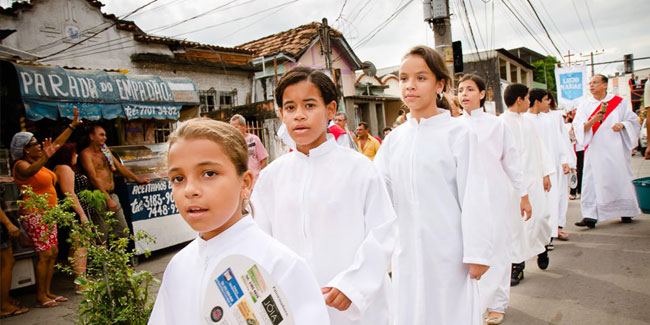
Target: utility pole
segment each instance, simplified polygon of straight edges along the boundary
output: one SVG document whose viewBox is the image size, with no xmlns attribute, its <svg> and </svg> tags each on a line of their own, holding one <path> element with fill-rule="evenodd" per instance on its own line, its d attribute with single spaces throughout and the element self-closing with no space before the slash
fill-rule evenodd
<svg viewBox="0 0 650 325">
<path fill-rule="evenodd" d="M 325 58 L 325 64 L 328 71 L 331 71 L 332 66 L 331 65 L 331 56 L 330 35 L 329 36 L 330 27 L 328 26 L 328 22 L 326 18 L 322 18 L 322 31 L 323 35 L 321 35 L 321 43 L 323 47 L 323 50 Z"/>
<path fill-rule="evenodd" d="M 453 53 L 451 31 L 451 26 L 449 12 L 449 0 L 423 0 L 423 4 L 424 20 L 429 24 L 433 31 L 435 48 L 443 57 L 452 77 L 450 88 L 453 85 L 454 74 Z"/>
<path fill-rule="evenodd" d="M 594 56 L 604 54 L 605 49 L 601 50 L 591 51 L 590 52 L 589 54 L 584 53 L 586 54 L 579 53 L 581 57 L 590 57 L 591 65 L 591 70 L 592 76 L 595 75 L 594 60 Z"/>
<path fill-rule="evenodd" d="M 575 56 L 575 54 L 571 54 L 571 52 L 569 49 L 567 55 L 563 55 L 568 59 L 568 67 L 572 66 L 571 65 L 571 57 L 574 56 Z"/>
</svg>

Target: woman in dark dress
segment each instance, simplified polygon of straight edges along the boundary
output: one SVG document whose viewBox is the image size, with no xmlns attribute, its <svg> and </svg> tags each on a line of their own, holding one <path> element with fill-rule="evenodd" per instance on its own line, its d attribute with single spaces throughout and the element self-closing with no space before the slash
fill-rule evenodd
<svg viewBox="0 0 650 325">
<path fill-rule="evenodd" d="M 50 160 L 52 168 L 56 175 L 58 180 L 56 188 L 58 197 L 63 198 L 68 194 L 72 199 L 74 204 L 72 208 L 81 222 L 88 222 L 91 211 L 85 202 L 79 200 L 78 195 L 81 191 L 88 190 L 89 186 L 88 178 L 84 175 L 79 173 L 76 166 L 78 155 L 76 151 L 76 145 L 73 143 L 65 143 Z M 76 277 L 85 275 L 87 256 L 87 249 L 84 247 L 79 247 L 77 240 L 73 238 L 73 244 L 70 248 L 69 254 L 74 260 L 74 265 L 73 270 Z M 76 290 L 80 289 L 75 285 Z"/>
</svg>

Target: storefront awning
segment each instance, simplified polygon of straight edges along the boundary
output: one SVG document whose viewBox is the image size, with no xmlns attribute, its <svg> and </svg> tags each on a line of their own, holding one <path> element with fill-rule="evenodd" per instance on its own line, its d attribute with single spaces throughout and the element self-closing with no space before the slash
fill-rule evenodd
<svg viewBox="0 0 650 325">
<path fill-rule="evenodd" d="M 73 118 L 73 105 L 78 107 L 81 118 L 92 120 L 104 119 L 113 119 L 121 116 L 130 119 L 144 118 L 167 119 L 178 119 L 180 110 L 183 105 L 199 105 L 198 93 L 192 81 L 186 78 L 166 78 L 150 75 L 127 75 L 116 72 L 107 72 L 100 70 L 70 70 L 59 67 L 33 66 L 15 64 L 21 93 L 28 119 L 35 120 L 46 118 L 55 120 L 60 117 Z"/>
</svg>

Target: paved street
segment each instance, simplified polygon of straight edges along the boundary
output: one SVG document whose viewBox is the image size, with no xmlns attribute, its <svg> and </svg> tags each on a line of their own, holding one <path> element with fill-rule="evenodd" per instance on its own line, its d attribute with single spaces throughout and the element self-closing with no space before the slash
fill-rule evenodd
<svg viewBox="0 0 650 325">
<path fill-rule="evenodd" d="M 578 200 L 570 201 L 567 228 L 571 239 L 567 242 L 556 242 L 556 249 L 550 253 L 550 268 L 544 272 L 538 269 L 535 260 L 528 261 L 524 279 L 519 286 L 512 288 L 511 305 L 507 311 L 505 324 L 524 324 L 528 325 L 547 324 L 650 324 L 650 245 L 650 215 L 645 214 L 635 218 L 633 224 L 623 224 L 618 220 L 599 223 L 595 229 L 585 230 L 572 225 L 580 219 L 579 204 Z M 27 314 L 0 321 L 3 325 L 18 324 L 76 324 L 77 315 L 75 310 L 80 297 L 75 295 L 72 289 L 72 279 L 61 274 L 54 278 L 53 292 L 72 298 L 60 307 L 45 309 L 32 309 Z M 168 261 L 180 247 L 173 247 L 153 255 L 149 260 L 141 262 L 138 268 L 153 271 L 160 279 Z M 638 157 L 633 157 L 632 169 L 637 177 L 650 176 L 650 161 L 645 161 Z M 34 302 L 33 288 L 14 293 L 27 307 L 32 307 Z"/>
</svg>

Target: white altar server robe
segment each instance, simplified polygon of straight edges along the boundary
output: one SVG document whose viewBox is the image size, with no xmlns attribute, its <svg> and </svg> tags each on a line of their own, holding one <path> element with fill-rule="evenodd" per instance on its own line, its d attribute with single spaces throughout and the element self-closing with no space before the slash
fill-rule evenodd
<svg viewBox="0 0 650 325">
<path fill-rule="evenodd" d="M 352 301 L 352 305 L 344 312 L 328 306 L 332 324 L 388 324 L 390 317 L 391 284 L 387 273 L 397 234 L 395 221 L 396 216 L 384 183 L 369 159 L 360 153 L 338 145 L 330 134 L 327 141 L 305 155 L 296 150 L 275 160 L 262 171 L 253 191 L 252 201 L 255 219 L 262 229 L 286 245 L 305 259 L 315 274 L 320 286 L 337 288 Z"/>
<path fill-rule="evenodd" d="M 632 183 L 633 177 L 630 165 L 632 149 L 637 146 L 640 124 L 637 116 L 630 108 L 625 98 L 606 119 L 594 135 L 592 129 L 584 132 L 584 124 L 588 121 L 590 116 L 601 102 L 589 95 L 578 107 L 574 121 L 574 130 L 578 143 L 589 147 L 585 149 L 584 158 L 581 201 L 582 214 L 584 218 L 591 218 L 599 221 L 626 216 L 637 216 L 640 212 L 635 191 Z M 611 130 L 615 123 L 621 123 L 625 126 L 619 133 Z M 614 95 L 608 94 L 603 101 L 610 101 Z"/>
<path fill-rule="evenodd" d="M 531 217 L 528 221 L 524 221 L 519 212 L 514 212 L 511 218 L 512 248 L 511 254 L 512 263 L 521 263 L 545 251 L 545 247 L 548 243 L 551 233 L 551 227 L 545 193 L 543 187 L 543 177 L 556 173 L 556 168 L 533 124 L 533 122 L 522 114 L 515 113 L 508 110 L 499 116 L 510 128 L 516 141 L 517 150 L 520 155 L 524 177 L 524 183 L 531 203 L 532 211 Z"/>
<path fill-rule="evenodd" d="M 223 258 L 233 255 L 243 255 L 255 261 L 267 271 L 285 295 L 296 324 L 330 324 L 326 307 L 316 280 L 303 259 L 298 256 L 286 247 L 262 231 L 256 223 L 247 215 L 220 234 L 207 241 L 197 237 L 173 257 L 166 268 L 149 322 L 153 325 L 176 324 L 203 324 L 202 316 L 210 311 L 202 311 L 205 291 L 209 282 L 214 280 L 209 278 L 217 265 Z"/>
<path fill-rule="evenodd" d="M 477 280 L 469 278 L 469 263 L 489 265 L 493 253 L 492 244 L 492 220 L 486 210 L 489 206 L 488 191 L 484 172 L 477 155 L 477 136 L 464 122 L 451 118 L 449 112 L 443 110 L 440 114 L 418 121 L 411 117 L 387 136 L 376 156 L 374 162 L 386 181 L 398 218 L 399 237 L 392 265 L 394 286 L 396 293 L 396 324 L 482 324 Z"/>
<path fill-rule="evenodd" d="M 487 308 L 490 311 L 505 312 L 509 299 L 511 264 L 510 250 L 512 245 L 511 240 L 510 219 L 514 213 L 520 211 L 520 198 L 528 194 L 524 184 L 522 166 L 516 146 L 516 142 L 511 130 L 502 119 L 485 112 L 480 108 L 458 117 L 460 119 L 466 121 L 478 136 L 479 159 L 486 172 L 485 177 L 488 184 L 491 207 L 485 210 L 492 219 L 494 234 L 494 253 L 490 268 L 482 277 L 479 284 L 482 305 L 481 312 Z"/>
<path fill-rule="evenodd" d="M 562 135 L 563 129 L 562 123 L 556 117 L 556 115 L 550 112 L 534 114 L 525 113 L 525 116 L 531 120 L 535 126 L 555 167 L 555 173 L 549 176 L 552 184 L 550 191 L 546 193 L 548 210 L 550 217 L 550 221 L 552 232 L 551 236 L 556 238 L 558 233 L 561 192 L 564 190 L 561 185 L 561 180 L 563 173 L 562 164 L 568 163 L 567 154 Z"/>
</svg>

